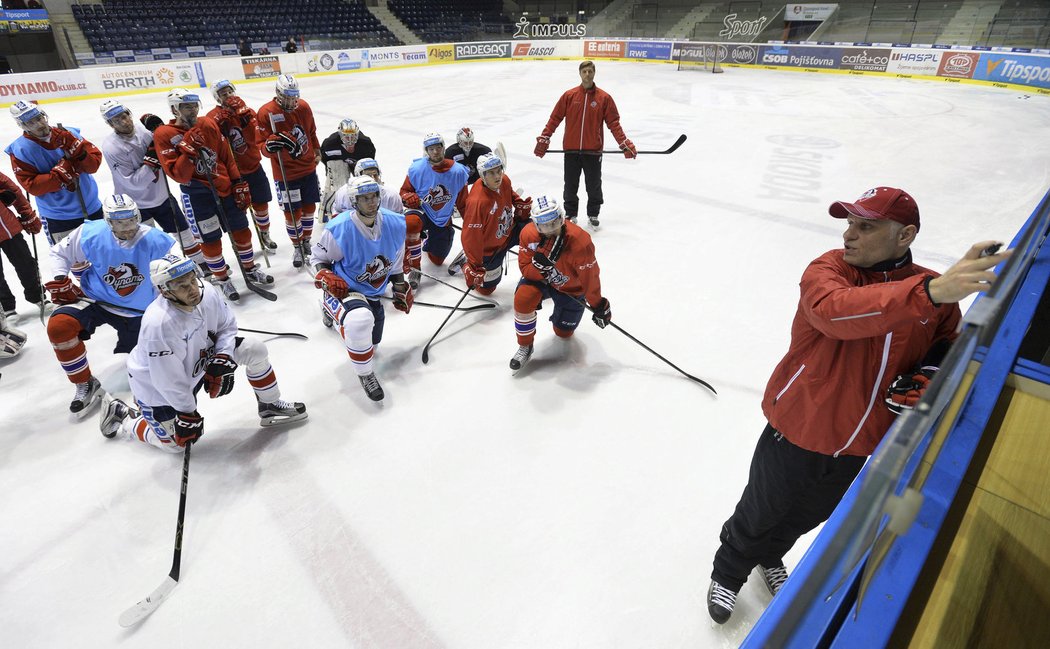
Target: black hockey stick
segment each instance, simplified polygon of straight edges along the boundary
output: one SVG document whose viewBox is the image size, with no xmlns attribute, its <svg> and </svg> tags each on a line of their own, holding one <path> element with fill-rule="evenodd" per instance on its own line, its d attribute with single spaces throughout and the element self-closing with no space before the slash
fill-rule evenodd
<svg viewBox="0 0 1050 649">
<path fill-rule="evenodd" d="M 308 267 L 310 255 L 304 246 L 301 234 L 302 231 L 299 220 L 294 211 L 290 196 L 290 192 L 287 177 L 281 156 L 281 151 L 276 151 L 276 157 L 281 175 L 281 182 L 284 188 L 281 194 L 287 211 L 291 217 L 294 230 L 300 239 L 295 244 L 303 258 L 303 265 L 299 270 Z M 274 119 L 274 113 L 269 113 L 269 118 L 272 134 L 277 135 L 276 123 Z"/>
<path fill-rule="evenodd" d="M 682 133 L 678 138 L 670 147 L 665 150 L 660 151 L 654 150 L 642 150 L 636 151 L 637 155 L 648 154 L 655 154 L 664 155 L 672 153 L 678 149 L 687 139 L 686 135 Z M 624 151 L 617 149 L 615 150 L 589 151 L 587 150 L 549 150 L 545 153 L 568 153 L 588 155 L 618 154 Z"/>
<path fill-rule="evenodd" d="M 168 576 L 160 586 L 144 599 L 122 613 L 118 620 L 121 627 L 131 627 L 140 622 L 155 611 L 171 592 L 177 584 L 180 577 L 183 533 L 192 442 L 185 446 L 180 497 L 174 547 L 172 566 Z"/>
<path fill-rule="evenodd" d="M 422 354 L 422 363 L 427 364 L 429 360 L 429 349 L 438 334 L 456 312 L 463 301 L 474 288 L 470 287 L 463 292 L 463 294 L 452 310 L 438 328 L 424 347 Z"/>
<path fill-rule="evenodd" d="M 413 300 L 413 306 L 420 306 L 466 312 L 496 308 L 496 304 L 487 302 L 469 307 L 458 307 L 454 306 Z M 381 299 L 392 301 L 393 298 L 382 294 Z"/>
<path fill-rule="evenodd" d="M 46 290 L 43 285 L 40 270 L 35 233 L 30 235 L 33 251 L 33 257 L 35 265 L 36 278 L 39 288 L 40 299 L 39 308 L 39 316 L 42 324 L 46 324 L 45 318 L 46 312 L 45 304 L 46 300 Z M 26 189 L 26 199 L 29 203 L 30 195 Z M 43 224 L 43 217 L 38 216 Z"/>
<path fill-rule="evenodd" d="M 216 207 L 221 226 L 226 232 L 228 236 L 236 258 L 235 265 L 240 269 L 242 277 L 247 287 L 253 292 L 270 301 L 276 301 L 277 295 L 257 285 L 248 278 L 247 273 L 240 261 L 236 240 L 233 237 L 225 211 L 220 198 L 216 190 L 212 181 L 214 175 L 214 171 L 209 171 L 207 180 L 205 181 L 212 194 Z"/>
<path fill-rule="evenodd" d="M 463 293 L 465 289 L 461 289 L 450 283 L 439 278 L 422 271 L 421 270 L 421 275 L 446 286 L 458 292 Z M 498 306 L 498 301 L 475 294 L 470 296 L 472 297 L 486 303 L 490 303 Z"/>
<path fill-rule="evenodd" d="M 308 340 L 308 336 L 300 333 L 292 332 L 276 332 L 253 329 L 242 327 L 238 327 L 239 331 L 255 333 L 268 335 L 276 337 L 289 337 Z"/>
</svg>

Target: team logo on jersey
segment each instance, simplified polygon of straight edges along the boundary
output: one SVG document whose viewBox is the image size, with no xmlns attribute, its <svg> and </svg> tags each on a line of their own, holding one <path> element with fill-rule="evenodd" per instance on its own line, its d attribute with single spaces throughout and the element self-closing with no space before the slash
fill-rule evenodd
<svg viewBox="0 0 1050 649">
<path fill-rule="evenodd" d="M 125 297 L 132 293 L 139 285 L 145 281 L 145 277 L 134 264 L 128 263 L 123 263 L 116 266 L 110 266 L 108 271 L 102 278 L 105 284 L 109 285 L 120 296 Z"/>
<path fill-rule="evenodd" d="M 501 239 L 507 236 L 511 229 L 513 218 L 513 214 L 512 210 L 509 206 L 504 208 L 499 217 L 496 236 Z"/>
<path fill-rule="evenodd" d="M 378 255 L 366 264 L 365 270 L 356 277 L 356 281 L 363 283 L 367 283 L 374 288 L 380 288 L 384 283 L 391 270 L 392 266 L 391 262 L 384 255 Z"/>
<path fill-rule="evenodd" d="M 215 349 L 213 345 L 205 349 L 199 349 L 199 357 L 196 361 L 193 368 L 192 376 L 196 376 L 203 373 L 211 359 L 215 353 Z M 212 337 L 211 333 L 209 331 L 209 337 Z"/>
<path fill-rule="evenodd" d="M 448 189 L 441 183 L 430 188 L 426 195 L 423 199 L 423 203 L 428 204 L 436 212 L 440 212 L 446 204 L 452 200 L 452 196 Z"/>
<path fill-rule="evenodd" d="M 248 146 L 241 129 L 234 127 L 229 130 L 227 134 L 232 149 L 236 154 L 241 155 L 245 154 L 248 149 Z"/>
<path fill-rule="evenodd" d="M 198 155 L 195 161 L 195 170 L 197 175 L 205 177 L 210 177 L 217 166 L 217 162 L 218 158 L 216 153 L 212 150 L 206 147 L 200 147 L 198 150 Z"/>
</svg>

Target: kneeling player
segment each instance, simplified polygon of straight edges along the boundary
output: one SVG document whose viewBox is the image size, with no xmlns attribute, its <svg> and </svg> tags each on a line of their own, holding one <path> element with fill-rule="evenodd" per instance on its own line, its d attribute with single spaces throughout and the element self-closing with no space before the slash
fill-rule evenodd
<svg viewBox="0 0 1050 649">
<path fill-rule="evenodd" d="M 322 316 L 324 324 L 329 327 L 336 323 L 363 388 L 370 399 L 377 401 L 384 399 L 384 393 L 374 373 L 374 346 L 381 342 L 385 317 L 383 305 L 380 301 L 388 283 L 392 284 L 395 308 L 408 314 L 413 304 L 413 290 L 404 277 L 406 234 L 406 217 L 380 207 L 380 185 L 369 176 L 359 176 L 352 181 L 348 196 L 354 210 L 342 213 L 330 222 L 313 248 L 311 260 L 316 272 L 315 286 L 323 290 Z"/>
<path fill-rule="evenodd" d="M 556 198 L 541 195 L 532 206 L 531 216 L 533 223 L 525 227 L 520 235 L 519 264 L 522 276 L 515 293 L 514 303 L 516 332 L 519 348 L 509 363 L 512 370 L 520 370 L 532 356 L 537 317 L 536 310 L 544 299 L 551 298 L 555 306 L 551 318 L 555 334 L 563 338 L 571 337 L 581 320 L 585 309 L 583 299 L 593 312 L 592 320 L 602 329 L 612 320 L 609 301 L 601 295 L 599 269 L 590 235 L 574 223 L 566 221 Z"/>
<path fill-rule="evenodd" d="M 306 419 L 307 415 L 304 403 L 283 401 L 264 343 L 237 337 L 237 321 L 228 305 L 211 286 L 202 283 L 192 260 L 170 255 L 152 262 L 150 269 L 151 281 L 161 295 L 147 307 L 142 319 L 138 343 L 130 354 L 127 364 L 130 385 L 138 407 L 133 408 L 117 398 L 109 402 L 100 417 L 100 430 L 105 437 L 112 438 L 120 434 L 172 452 L 200 438 L 203 432 L 203 419 L 197 410 L 196 393 L 203 386 L 212 398 L 228 394 L 234 386 L 234 373 L 240 364 L 245 366 L 248 380 L 255 392 L 261 425 L 270 426 Z"/>
</svg>

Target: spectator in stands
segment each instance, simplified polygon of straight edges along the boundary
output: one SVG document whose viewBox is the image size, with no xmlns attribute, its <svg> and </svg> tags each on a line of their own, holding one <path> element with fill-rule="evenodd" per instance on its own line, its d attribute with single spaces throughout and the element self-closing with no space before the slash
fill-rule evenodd
<svg viewBox="0 0 1050 649">
<path fill-rule="evenodd" d="M 284 47 L 284 51 L 287 53 L 296 53 L 298 49 L 294 38 L 290 36 L 287 42 Z"/>
<path fill-rule="evenodd" d="M 866 191 L 856 202 L 835 202 L 828 208 L 831 217 L 847 220 L 841 248 L 828 251 L 809 264 L 801 277 L 799 305 L 792 324 L 790 347 L 768 381 L 761 407 L 768 423 L 760 435 L 750 466 L 749 480 L 733 513 L 722 527 L 707 598 L 708 613 L 720 625 L 730 618 L 739 591 L 755 567 L 770 593 L 775 595 L 789 576 L 782 559 L 800 537 L 826 521 L 893 422 L 896 413 L 915 406 L 956 336 L 961 314 L 957 303 L 974 292 L 986 290 L 996 277 L 991 268 L 1008 258 L 1010 251 L 984 256 L 994 242 L 977 243 L 942 276 L 912 262 L 911 247 L 921 226 L 916 200 L 899 188 L 879 187 Z"/>
<path fill-rule="evenodd" d="M 564 159 L 564 188 L 563 195 L 566 217 L 575 222 L 579 208 L 578 190 L 581 171 L 584 175 L 587 194 L 587 216 L 592 227 L 599 227 L 599 212 L 603 202 L 601 168 L 604 139 L 604 126 L 608 127 L 627 159 L 636 158 L 637 151 L 633 143 L 624 134 L 615 102 L 609 94 L 594 84 L 595 68 L 593 61 L 585 60 L 579 66 L 581 84 L 565 92 L 557 102 L 546 125 L 537 140 L 534 154 L 542 159 L 548 149 L 551 137 L 563 119 L 567 122 L 563 139 Z"/>
<path fill-rule="evenodd" d="M 240 56 L 244 57 L 253 56 L 253 51 L 250 44 L 244 39 L 240 39 L 239 44 L 239 52 Z"/>
</svg>

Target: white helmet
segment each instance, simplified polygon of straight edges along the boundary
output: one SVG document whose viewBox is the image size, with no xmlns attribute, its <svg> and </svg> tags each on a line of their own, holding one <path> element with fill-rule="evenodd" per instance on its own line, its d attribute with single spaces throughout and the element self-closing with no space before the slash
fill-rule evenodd
<svg viewBox="0 0 1050 649">
<path fill-rule="evenodd" d="M 99 107 L 100 114 L 107 123 L 118 116 L 123 113 L 130 115 L 132 113 L 124 104 L 118 100 L 112 99 L 106 99 Z"/>
<path fill-rule="evenodd" d="M 297 105 L 300 94 L 300 90 L 298 82 L 291 74 L 282 74 L 277 79 L 275 85 L 276 100 L 279 106 L 284 110 L 293 110 Z"/>
<path fill-rule="evenodd" d="M 173 114 L 178 114 L 178 109 L 182 104 L 191 103 L 195 103 L 202 107 L 201 99 L 198 93 L 191 90 L 180 88 L 175 88 L 168 93 L 167 98 L 168 104 Z"/>
<path fill-rule="evenodd" d="M 352 178 L 348 184 L 348 197 L 352 206 L 357 209 L 358 197 L 372 193 L 380 194 L 380 185 L 369 176 L 357 176 Z"/>
<path fill-rule="evenodd" d="M 102 204 L 103 216 L 112 229 L 127 231 L 137 227 L 141 221 L 141 213 L 135 201 L 129 196 L 125 194 L 115 194 L 105 198 Z"/>
<path fill-rule="evenodd" d="M 477 163 L 477 171 L 479 175 L 485 174 L 484 172 L 503 167 L 503 161 L 496 153 L 487 153 L 480 156 Z"/>
<path fill-rule="evenodd" d="M 30 121 L 40 115 L 47 116 L 46 112 L 42 109 L 34 102 L 22 99 L 17 101 L 9 107 L 10 113 L 20 127 L 24 127 L 25 123 Z"/>
<path fill-rule="evenodd" d="M 462 127 L 457 134 L 457 142 L 464 152 L 469 154 L 469 150 L 473 147 L 475 141 L 475 137 L 472 130 L 468 127 Z"/>
<path fill-rule="evenodd" d="M 425 135 L 423 139 L 423 145 L 424 151 L 429 147 L 439 143 L 444 150 L 445 143 L 443 137 L 439 134 L 435 132 L 432 132 Z"/>
<path fill-rule="evenodd" d="M 362 158 L 356 162 L 355 169 L 355 176 L 363 176 L 365 171 L 369 169 L 375 169 L 377 173 L 381 175 L 381 170 L 376 160 L 372 158 Z"/>
<path fill-rule="evenodd" d="M 181 257 L 177 255 L 170 254 L 150 262 L 150 281 L 162 293 L 168 290 L 168 283 L 190 273 L 198 274 L 197 264 L 191 259 Z"/>
<path fill-rule="evenodd" d="M 219 92 L 225 88 L 229 88 L 235 92 L 237 91 L 233 83 L 227 79 L 220 79 L 211 85 L 211 92 L 217 104 L 222 105 L 222 100 L 219 96 Z"/>
<path fill-rule="evenodd" d="M 341 142 L 346 146 L 352 145 L 356 143 L 360 134 L 360 130 L 355 120 L 348 118 L 342 120 L 339 125 L 338 131 Z"/>
<path fill-rule="evenodd" d="M 534 223 L 538 225 L 550 223 L 564 215 L 559 202 L 554 196 L 542 195 L 535 199 L 532 205 L 531 212 L 531 218 Z"/>
</svg>

